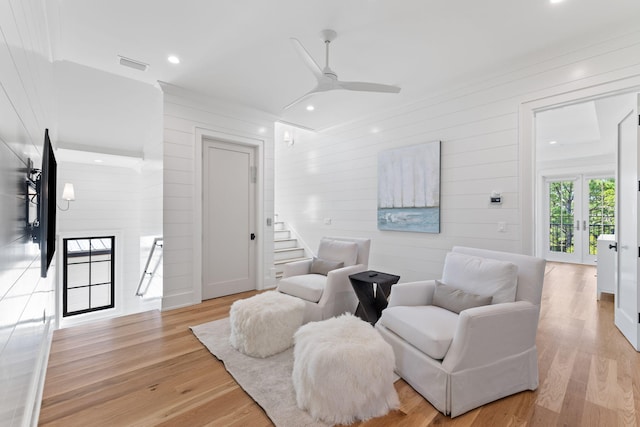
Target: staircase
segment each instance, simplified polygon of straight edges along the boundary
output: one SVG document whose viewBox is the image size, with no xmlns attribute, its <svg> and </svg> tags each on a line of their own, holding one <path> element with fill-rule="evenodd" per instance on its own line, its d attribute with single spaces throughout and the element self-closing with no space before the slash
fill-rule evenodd
<svg viewBox="0 0 640 427">
<path fill-rule="evenodd" d="M 274 266 L 276 270 L 276 280 L 282 279 L 284 264 L 295 261 L 309 259 L 305 254 L 304 248 L 298 246 L 298 242 L 296 238 L 293 237 L 291 232 L 286 226 L 284 222 L 275 220 L 274 225 Z"/>
</svg>

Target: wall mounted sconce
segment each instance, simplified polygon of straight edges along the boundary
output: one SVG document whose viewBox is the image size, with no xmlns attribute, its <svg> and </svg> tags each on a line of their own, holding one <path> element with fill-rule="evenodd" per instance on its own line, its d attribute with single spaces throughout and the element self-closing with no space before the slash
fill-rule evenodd
<svg viewBox="0 0 640 427">
<path fill-rule="evenodd" d="M 288 131 L 284 131 L 283 138 L 283 142 L 284 142 L 290 147 L 294 145 L 294 143 L 293 132 Z"/>
<path fill-rule="evenodd" d="M 65 211 L 69 210 L 70 205 L 70 201 L 74 201 L 75 199 L 75 195 L 74 188 L 73 184 L 69 183 L 65 183 L 63 190 L 62 198 L 67 201 L 67 207 L 63 209 L 59 205 L 58 207 L 61 211 Z"/>
</svg>

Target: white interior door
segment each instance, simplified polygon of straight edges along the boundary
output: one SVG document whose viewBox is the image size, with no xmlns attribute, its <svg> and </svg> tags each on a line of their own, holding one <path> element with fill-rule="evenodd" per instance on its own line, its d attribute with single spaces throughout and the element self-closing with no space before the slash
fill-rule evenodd
<svg viewBox="0 0 640 427">
<path fill-rule="evenodd" d="M 256 251 L 255 222 L 255 153 L 252 147 L 216 141 L 203 141 L 203 224 L 202 261 L 203 271 L 202 298 L 207 299 L 256 289 L 255 255 Z"/>
<path fill-rule="evenodd" d="M 640 248 L 638 244 L 638 133 L 638 109 L 628 114 L 618 125 L 618 160 L 617 181 L 618 185 L 616 209 L 617 220 L 616 233 L 617 246 L 616 267 L 615 324 L 634 347 L 638 351 L 638 324 L 640 315 L 638 311 L 639 304 L 638 297 L 638 259 Z"/>
</svg>

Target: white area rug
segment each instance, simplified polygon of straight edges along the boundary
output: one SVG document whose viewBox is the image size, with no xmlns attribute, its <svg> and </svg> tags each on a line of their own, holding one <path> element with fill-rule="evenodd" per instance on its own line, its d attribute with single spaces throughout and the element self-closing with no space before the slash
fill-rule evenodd
<svg viewBox="0 0 640 427">
<path fill-rule="evenodd" d="M 268 416 L 277 427 L 327 427 L 325 423 L 314 421 L 308 413 L 299 409 L 296 404 L 295 392 L 291 378 L 293 363 L 293 348 L 264 359 L 249 357 L 235 350 L 229 343 L 230 328 L 229 317 L 219 320 L 191 327 L 192 332 L 207 348 L 212 354 L 224 363 L 225 367 L 238 383 L 264 410 Z"/>
</svg>

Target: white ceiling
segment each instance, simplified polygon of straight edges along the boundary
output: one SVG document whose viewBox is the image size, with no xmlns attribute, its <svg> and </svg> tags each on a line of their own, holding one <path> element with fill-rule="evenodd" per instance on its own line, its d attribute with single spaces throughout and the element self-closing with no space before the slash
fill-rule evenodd
<svg viewBox="0 0 640 427">
<path fill-rule="evenodd" d="M 544 111 L 536 114 L 536 142 L 537 146 L 536 159 L 540 168 L 544 162 L 563 162 L 580 159 L 600 165 L 615 163 L 615 157 L 617 141 L 617 124 L 632 110 L 637 102 L 637 95 L 633 93 L 625 93 Z"/>
<path fill-rule="evenodd" d="M 567 0 L 559 4 L 550 4 L 549 0 L 395 0 L 225 0 L 58 0 L 51 7 L 54 59 L 70 61 L 151 83 L 158 80 L 262 110 L 297 124 L 319 130 L 362 117 L 380 109 L 400 106 L 423 98 L 447 85 L 481 76 L 545 51 L 561 52 L 586 44 L 601 33 L 637 31 L 640 6 L 639 0 Z M 315 81 L 288 40 L 297 37 L 320 65 L 324 63 L 323 46 L 318 33 L 325 28 L 337 30 L 338 38 L 331 46 L 331 65 L 341 80 L 358 80 L 402 86 L 401 94 L 374 94 L 342 91 L 317 95 L 310 99 L 317 109 L 307 112 L 305 102 L 283 113 L 282 107 L 313 88 Z M 148 71 L 142 72 L 119 66 L 117 54 L 149 64 Z M 182 62 L 178 65 L 169 64 L 166 59 L 170 53 L 179 56 Z"/>
</svg>

